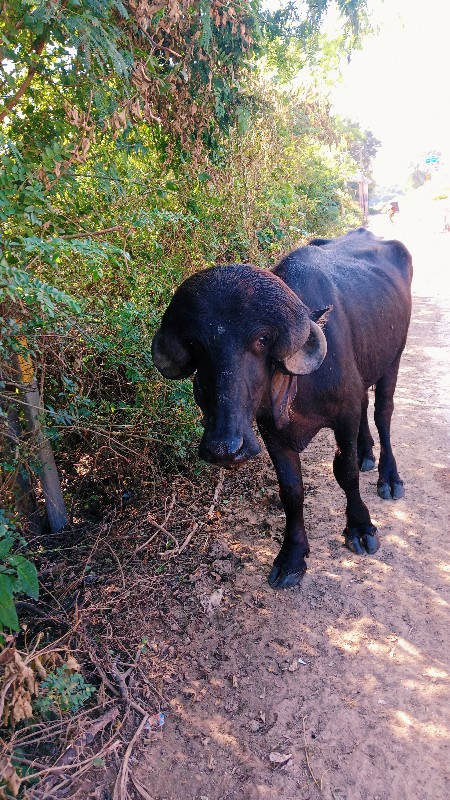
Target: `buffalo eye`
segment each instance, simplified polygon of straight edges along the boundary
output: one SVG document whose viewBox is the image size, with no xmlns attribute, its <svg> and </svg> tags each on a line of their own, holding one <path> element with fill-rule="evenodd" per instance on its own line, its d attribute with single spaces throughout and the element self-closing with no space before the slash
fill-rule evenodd
<svg viewBox="0 0 450 800">
<path fill-rule="evenodd" d="M 249 343 L 249 347 L 252 352 L 257 356 L 266 356 L 273 340 L 273 335 L 269 331 L 266 333 L 255 334 L 253 339 Z"/>
</svg>

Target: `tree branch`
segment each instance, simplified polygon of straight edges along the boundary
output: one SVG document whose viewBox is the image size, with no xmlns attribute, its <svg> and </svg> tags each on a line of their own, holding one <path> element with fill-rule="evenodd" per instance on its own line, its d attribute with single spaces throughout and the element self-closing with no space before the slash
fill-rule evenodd
<svg viewBox="0 0 450 800">
<path fill-rule="evenodd" d="M 58 238 L 67 240 L 74 239 L 99 236 L 108 233 L 122 231 L 126 228 L 122 225 L 116 225 L 108 228 L 101 229 L 96 231 L 90 231 L 81 230 L 80 232 L 73 234 L 67 234 L 56 237 Z"/>
<path fill-rule="evenodd" d="M 30 66 L 26 76 L 18 90 L 15 93 L 6 103 L 0 114 L 0 124 L 4 119 L 20 100 L 29 87 L 38 69 L 37 65 L 35 66 Z M 38 57 L 41 55 L 46 43 L 46 37 L 42 37 L 34 44 L 33 49 Z"/>
</svg>

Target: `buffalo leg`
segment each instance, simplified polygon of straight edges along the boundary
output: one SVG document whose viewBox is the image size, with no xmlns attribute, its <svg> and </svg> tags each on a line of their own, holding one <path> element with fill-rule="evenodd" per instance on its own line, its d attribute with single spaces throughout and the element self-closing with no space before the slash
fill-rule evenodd
<svg viewBox="0 0 450 800">
<path fill-rule="evenodd" d="M 280 496 L 286 516 L 286 527 L 284 539 L 279 553 L 275 559 L 272 569 L 268 577 L 269 584 L 275 589 L 287 588 L 298 584 L 306 570 L 305 557 L 309 556 L 309 546 L 304 524 L 303 511 L 304 493 L 300 458 L 297 452 L 287 449 L 264 437 L 265 443 L 276 472 L 280 489 Z"/>
<path fill-rule="evenodd" d="M 365 392 L 362 402 L 360 423 L 357 442 L 357 446 L 359 469 L 363 472 L 369 471 L 373 469 L 375 465 L 375 460 L 373 450 L 374 441 L 371 434 L 369 426 L 367 412 L 369 400 L 368 396 L 368 392 Z"/>
<path fill-rule="evenodd" d="M 404 496 L 403 483 L 398 473 L 396 463 L 391 446 L 390 433 L 391 420 L 394 407 L 393 397 L 396 385 L 401 352 L 386 374 L 376 383 L 375 398 L 375 412 L 374 417 L 380 440 L 379 477 L 377 485 L 378 495 L 383 499 L 398 499 Z"/>
<path fill-rule="evenodd" d="M 356 438 L 357 427 L 352 422 L 344 422 L 335 428 L 335 433 L 337 448 L 333 464 L 333 471 L 338 484 L 345 491 L 347 502 L 346 510 L 347 526 L 344 532 L 345 546 L 353 552 L 361 555 L 365 551 L 372 554 L 379 548 L 380 544 L 377 532 L 371 521 L 369 512 L 360 495 L 359 484 L 359 474 Z"/>
</svg>

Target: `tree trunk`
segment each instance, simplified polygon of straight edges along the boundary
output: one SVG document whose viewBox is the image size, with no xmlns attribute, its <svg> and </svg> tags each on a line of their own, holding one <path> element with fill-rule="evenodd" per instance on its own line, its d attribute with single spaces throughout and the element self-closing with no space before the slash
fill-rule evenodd
<svg viewBox="0 0 450 800">
<path fill-rule="evenodd" d="M 13 493 L 17 509 L 22 519 L 25 534 L 35 536 L 39 536 L 42 532 L 42 526 L 35 495 L 29 476 L 28 472 L 23 469 L 20 462 L 17 467 L 17 472 L 14 478 Z M 2 403 L 7 415 L 6 424 L 6 432 L 4 445 L 4 449 L 6 457 L 9 455 L 16 459 L 21 437 L 21 429 L 18 415 L 16 407 L 12 404 Z"/>
<path fill-rule="evenodd" d="M 68 519 L 58 473 L 52 450 L 41 421 L 42 408 L 39 391 L 30 357 L 26 359 L 18 354 L 14 359 L 14 364 L 20 377 L 20 381 L 23 385 L 22 390 L 22 395 L 24 402 L 24 412 L 28 429 L 33 436 L 36 448 L 36 454 L 40 463 L 39 476 L 45 503 L 49 523 L 52 533 L 57 533 L 67 524 Z"/>
</svg>

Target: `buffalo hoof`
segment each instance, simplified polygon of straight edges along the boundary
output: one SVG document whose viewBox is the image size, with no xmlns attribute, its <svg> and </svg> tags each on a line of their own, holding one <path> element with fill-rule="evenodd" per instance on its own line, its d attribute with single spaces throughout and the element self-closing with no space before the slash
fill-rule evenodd
<svg viewBox="0 0 450 800">
<path fill-rule="evenodd" d="M 283 589 L 292 587 L 297 585 L 301 582 L 302 578 L 305 573 L 307 568 L 305 563 L 304 567 L 299 571 L 287 573 L 283 567 L 274 564 L 268 577 L 268 581 L 272 589 Z"/>
<path fill-rule="evenodd" d="M 358 528 L 346 528 L 344 531 L 344 544 L 350 551 L 358 555 L 363 555 L 364 553 L 373 554 L 380 548 L 380 540 L 376 528 L 373 526 L 367 526 L 367 530 L 365 532 L 361 532 Z"/>
<path fill-rule="evenodd" d="M 373 458 L 364 458 L 361 463 L 360 466 L 360 471 L 363 472 L 367 472 L 373 470 L 375 466 L 375 462 Z"/>
<path fill-rule="evenodd" d="M 404 496 L 404 491 L 403 482 L 400 480 L 396 481 L 390 481 L 392 482 L 383 481 L 379 482 L 377 486 L 377 492 L 380 497 L 385 500 L 398 500 Z"/>
<path fill-rule="evenodd" d="M 361 538 L 365 549 L 367 553 L 371 555 L 375 553 L 379 548 L 381 543 L 377 531 L 375 527 L 373 530 L 363 534 Z"/>
<path fill-rule="evenodd" d="M 306 571 L 307 567 L 305 560 L 310 554 L 309 546 L 305 535 L 305 542 L 286 545 L 284 542 L 280 551 L 274 560 L 272 568 L 268 576 L 268 582 L 273 589 L 282 589 L 292 587 L 300 583 L 303 576 Z"/>
</svg>

